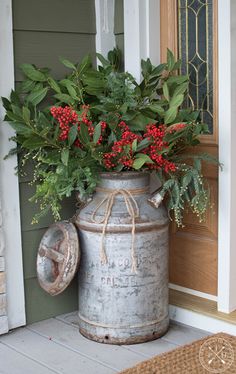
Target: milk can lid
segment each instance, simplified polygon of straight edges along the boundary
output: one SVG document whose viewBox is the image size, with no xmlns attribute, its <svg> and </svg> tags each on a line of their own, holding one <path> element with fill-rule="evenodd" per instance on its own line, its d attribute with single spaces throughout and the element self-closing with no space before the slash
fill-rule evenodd
<svg viewBox="0 0 236 374">
<path fill-rule="evenodd" d="M 70 221 L 60 221 L 51 225 L 43 236 L 38 249 L 37 260 L 37 275 L 40 286 L 52 296 L 57 295 L 64 291 L 68 286 L 72 280 L 78 268 L 80 259 L 80 252 L 77 228 Z"/>
</svg>

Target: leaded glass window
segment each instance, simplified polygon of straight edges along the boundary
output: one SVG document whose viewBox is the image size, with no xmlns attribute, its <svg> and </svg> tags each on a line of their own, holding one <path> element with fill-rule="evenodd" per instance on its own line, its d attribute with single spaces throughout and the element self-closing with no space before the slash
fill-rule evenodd
<svg viewBox="0 0 236 374">
<path fill-rule="evenodd" d="M 189 74 L 190 82 L 188 96 L 185 105 L 187 106 L 191 105 L 196 110 L 200 110 L 201 118 L 203 122 L 207 123 L 211 134 L 213 133 L 213 0 L 178 0 L 178 36 L 179 56 L 182 60 L 181 74 Z"/>
</svg>

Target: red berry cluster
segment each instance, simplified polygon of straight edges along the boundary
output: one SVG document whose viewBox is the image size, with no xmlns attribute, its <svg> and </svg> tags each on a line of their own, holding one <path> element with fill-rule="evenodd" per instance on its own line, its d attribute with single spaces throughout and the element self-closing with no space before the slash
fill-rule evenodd
<svg viewBox="0 0 236 374">
<path fill-rule="evenodd" d="M 83 111 L 81 117 L 81 122 L 82 122 L 87 125 L 88 129 L 88 132 L 91 138 L 93 137 L 95 128 L 94 127 L 92 122 L 89 118 L 89 110 L 90 106 L 84 104 L 82 107 Z M 102 143 L 103 138 L 103 134 L 104 134 L 107 127 L 107 126 L 106 122 L 102 121 L 100 122 L 101 126 L 101 134 L 99 139 L 97 143 L 98 145 Z"/>
<path fill-rule="evenodd" d="M 92 137 L 94 133 L 94 128 L 92 124 L 92 121 L 88 118 L 89 106 L 84 104 L 82 107 L 83 111 L 82 110 L 81 121 L 82 122 L 87 125 L 88 129 L 89 135 Z"/>
<path fill-rule="evenodd" d="M 94 132 L 94 127 L 92 122 L 89 118 L 89 105 L 82 105 L 82 113 L 80 117 L 78 115 L 72 108 L 68 106 L 64 107 L 59 106 L 57 107 L 51 107 L 50 111 L 53 117 L 58 121 L 60 129 L 59 140 L 64 141 L 68 139 L 68 135 L 72 124 L 78 126 L 78 133 L 80 130 L 80 122 L 86 124 L 90 136 L 92 139 Z M 101 135 L 97 143 L 98 144 L 102 144 L 103 136 L 107 127 L 106 121 L 101 122 Z M 82 147 L 81 143 L 77 138 L 73 144 L 77 147 Z"/>
<path fill-rule="evenodd" d="M 51 107 L 50 111 L 51 111 L 52 116 L 59 122 L 60 129 L 61 131 L 59 136 L 59 140 L 65 140 L 68 138 L 68 134 L 70 129 L 70 125 L 76 125 L 78 122 L 78 116 L 77 114 L 71 107 L 67 106 L 63 108 L 64 107 L 58 106 L 60 107 Z"/>
<path fill-rule="evenodd" d="M 166 172 L 171 171 L 175 172 L 176 168 L 175 164 L 165 159 L 163 155 L 163 150 L 168 150 L 168 143 L 164 141 L 164 137 L 166 133 L 166 127 L 163 125 L 156 126 L 155 124 L 151 124 L 146 127 L 146 131 L 142 136 L 136 134 L 132 132 L 123 120 L 118 126 L 122 131 L 121 140 L 115 141 L 112 147 L 112 151 L 104 154 L 103 160 L 104 164 L 107 169 L 111 169 L 120 164 L 123 164 L 125 167 L 130 168 L 132 167 L 134 160 L 134 153 L 132 147 L 134 141 L 136 138 L 138 143 L 146 138 L 152 143 L 140 152 L 148 155 L 154 163 L 146 163 L 146 166 L 150 169 L 164 169 Z"/>
<path fill-rule="evenodd" d="M 142 136 L 136 134 L 130 131 L 129 127 L 127 125 L 124 121 L 121 121 L 118 125 L 118 126 L 121 130 L 122 134 L 121 136 L 121 140 L 117 141 L 115 141 L 112 147 L 112 152 L 104 154 L 103 159 L 104 164 L 107 169 L 110 169 L 120 164 L 122 164 L 126 167 L 128 168 L 132 167 L 133 163 L 133 154 L 132 145 L 134 140 L 137 139 L 137 141 L 141 141 L 142 140 Z"/>
<path fill-rule="evenodd" d="M 162 169 L 166 172 L 172 171 L 172 172 L 176 171 L 176 166 L 173 162 L 169 161 L 165 158 L 165 155 L 168 151 L 169 144 L 164 139 L 167 132 L 171 132 L 163 125 L 150 124 L 146 126 L 145 134 L 141 135 L 132 132 L 124 121 L 121 121 L 116 128 L 115 133 L 119 140 L 115 141 L 111 147 L 111 151 L 103 154 L 103 163 L 106 169 L 111 169 L 120 164 L 129 169 L 132 168 L 135 157 L 135 151 L 133 148 L 133 144 L 135 140 L 139 143 L 144 139 L 148 139 L 151 143 L 144 149 L 141 152 L 148 155 L 153 162 L 153 163 L 147 162 L 146 165 L 149 169 Z M 77 126 L 79 133 L 82 122 L 87 126 L 89 135 L 92 142 L 93 139 L 95 128 L 93 123 L 90 118 L 89 105 L 82 105 L 82 112 L 79 116 L 77 112 L 68 106 L 62 107 L 52 107 L 50 110 L 53 117 L 58 121 L 60 129 L 59 140 L 64 141 L 68 139 L 69 131 L 72 126 Z M 107 133 L 107 122 L 101 121 L 101 134 L 97 142 L 97 145 L 106 144 L 109 131 Z M 173 125 L 172 131 L 177 131 L 185 127 L 185 124 L 180 123 L 180 124 Z M 84 148 L 77 137 L 74 143 L 74 146 Z"/>
<path fill-rule="evenodd" d="M 173 173 L 176 169 L 176 167 L 174 163 L 169 161 L 164 158 L 162 152 L 164 149 L 168 150 L 168 143 L 163 140 L 166 133 L 166 127 L 163 125 L 159 125 L 158 128 L 155 124 L 151 124 L 146 127 L 146 133 L 144 134 L 144 138 L 146 138 L 151 141 L 151 143 L 149 147 L 144 150 L 144 153 L 148 154 L 150 158 L 154 161 L 154 164 L 147 164 L 150 169 L 163 169 L 166 171 L 164 172 L 173 171 Z"/>
</svg>

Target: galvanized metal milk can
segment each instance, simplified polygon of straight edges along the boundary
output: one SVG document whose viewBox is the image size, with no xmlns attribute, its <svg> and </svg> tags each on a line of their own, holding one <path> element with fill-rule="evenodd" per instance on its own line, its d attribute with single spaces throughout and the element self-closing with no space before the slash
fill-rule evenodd
<svg viewBox="0 0 236 374">
<path fill-rule="evenodd" d="M 93 340 L 105 343 L 122 344 L 131 344 L 155 339 L 161 336 L 167 331 L 169 322 L 168 309 L 168 217 L 165 207 L 161 204 L 157 210 L 150 201 L 149 184 L 149 173 L 140 172 L 120 172 L 118 173 L 102 173 L 100 182 L 92 199 L 78 214 L 76 222 L 79 234 L 81 253 L 81 262 L 79 272 L 79 319 L 80 333 Z"/>
</svg>

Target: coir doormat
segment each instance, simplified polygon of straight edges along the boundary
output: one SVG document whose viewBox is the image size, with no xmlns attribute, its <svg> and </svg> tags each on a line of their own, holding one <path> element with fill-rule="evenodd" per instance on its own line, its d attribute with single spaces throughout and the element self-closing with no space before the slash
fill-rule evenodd
<svg viewBox="0 0 236 374">
<path fill-rule="evenodd" d="M 236 374 L 236 337 L 223 333 L 218 333 L 173 350 L 167 353 L 162 354 L 141 363 L 132 368 L 123 371 L 119 374 L 196 374 L 223 373 L 227 374 L 229 373 Z"/>
</svg>

